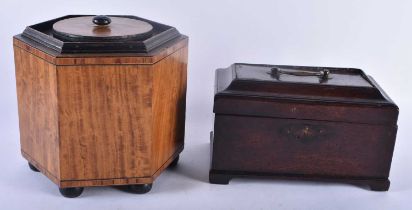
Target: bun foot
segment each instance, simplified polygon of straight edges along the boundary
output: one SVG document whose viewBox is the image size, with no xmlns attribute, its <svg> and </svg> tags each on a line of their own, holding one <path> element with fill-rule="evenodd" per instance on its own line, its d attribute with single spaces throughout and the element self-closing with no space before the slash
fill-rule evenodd
<svg viewBox="0 0 412 210">
<path fill-rule="evenodd" d="M 29 167 L 32 171 L 37 172 L 39 172 L 39 170 L 33 165 L 29 162 L 28 163 Z"/>
<path fill-rule="evenodd" d="M 77 197 L 81 195 L 84 189 L 83 187 L 72 187 L 68 188 L 59 188 L 60 193 L 65 197 L 69 198 L 73 198 Z"/>
<path fill-rule="evenodd" d="M 212 172 L 210 172 L 209 175 L 209 182 L 213 184 L 220 184 L 225 185 L 229 184 L 229 182 L 231 178 L 230 176 L 221 174 L 216 174 Z"/>
<path fill-rule="evenodd" d="M 179 159 L 179 154 L 170 164 L 168 167 L 169 168 L 175 168 L 177 166 Z"/>
<path fill-rule="evenodd" d="M 152 186 L 152 183 L 148 184 L 140 184 L 132 185 L 128 185 L 127 190 L 128 191 L 132 193 L 139 194 L 143 194 L 147 193 L 151 190 Z"/>
</svg>

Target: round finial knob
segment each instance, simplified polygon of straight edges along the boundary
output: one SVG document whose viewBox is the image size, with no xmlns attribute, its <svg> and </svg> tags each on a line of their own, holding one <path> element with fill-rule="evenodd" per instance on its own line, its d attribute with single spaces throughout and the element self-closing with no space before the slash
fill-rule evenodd
<svg viewBox="0 0 412 210">
<path fill-rule="evenodd" d="M 324 79 L 328 79 L 329 75 L 330 75 L 330 71 L 326 69 L 325 69 L 319 73 L 321 73 L 321 78 Z"/>
<path fill-rule="evenodd" d="M 97 15 L 99 16 L 95 16 L 93 19 L 93 23 L 97 25 L 102 26 L 109 25 L 111 23 L 111 19 L 107 16 L 101 15 Z"/>
</svg>

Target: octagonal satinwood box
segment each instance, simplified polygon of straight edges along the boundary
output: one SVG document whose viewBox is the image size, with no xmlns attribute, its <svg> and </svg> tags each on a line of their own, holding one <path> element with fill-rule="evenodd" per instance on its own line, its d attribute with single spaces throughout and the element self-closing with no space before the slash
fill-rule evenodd
<svg viewBox="0 0 412 210">
<path fill-rule="evenodd" d="M 175 165 L 184 146 L 185 109 L 188 42 L 188 38 L 180 33 L 173 27 L 133 16 L 91 16 L 77 15 L 63 17 L 27 27 L 23 33 L 14 37 L 14 46 L 19 116 L 21 151 L 33 170 L 38 170 L 59 186 L 63 195 L 70 197 L 77 197 L 85 186 L 128 185 L 138 193 L 150 191 L 151 184 L 162 171 L 170 165 Z"/>
</svg>

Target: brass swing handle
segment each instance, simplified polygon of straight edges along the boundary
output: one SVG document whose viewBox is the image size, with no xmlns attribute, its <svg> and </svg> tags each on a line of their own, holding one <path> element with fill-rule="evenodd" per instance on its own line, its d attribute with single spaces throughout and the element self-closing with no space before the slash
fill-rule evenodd
<svg viewBox="0 0 412 210">
<path fill-rule="evenodd" d="M 329 74 L 330 76 L 330 71 L 325 69 L 326 70 L 321 70 L 317 72 L 300 70 L 298 71 L 290 71 L 281 69 L 277 67 L 273 67 L 275 68 L 272 68 L 270 74 L 271 76 L 277 78 L 275 79 L 279 79 L 280 74 L 285 74 L 297 76 L 316 76 L 323 80 L 325 80 L 330 79 Z"/>
</svg>

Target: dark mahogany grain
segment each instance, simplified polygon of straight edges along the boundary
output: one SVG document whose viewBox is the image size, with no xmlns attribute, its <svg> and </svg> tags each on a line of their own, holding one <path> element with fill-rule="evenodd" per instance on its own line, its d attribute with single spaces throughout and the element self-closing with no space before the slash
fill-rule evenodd
<svg viewBox="0 0 412 210">
<path fill-rule="evenodd" d="M 269 77 L 272 65 L 235 64 L 230 68 L 217 70 L 214 109 L 215 116 L 214 133 L 211 137 L 211 148 L 212 156 L 209 177 L 211 183 L 228 184 L 230 179 L 236 177 L 270 177 L 286 179 L 298 179 L 322 181 L 337 181 L 370 186 L 371 190 L 380 191 L 388 191 L 390 183 L 388 179 L 395 142 L 397 129 L 398 108 L 372 78 L 359 69 L 319 67 L 274 66 L 285 69 L 314 71 L 325 69 L 331 72 L 331 81 L 326 83 L 312 78 L 289 75 L 273 78 Z"/>
</svg>

